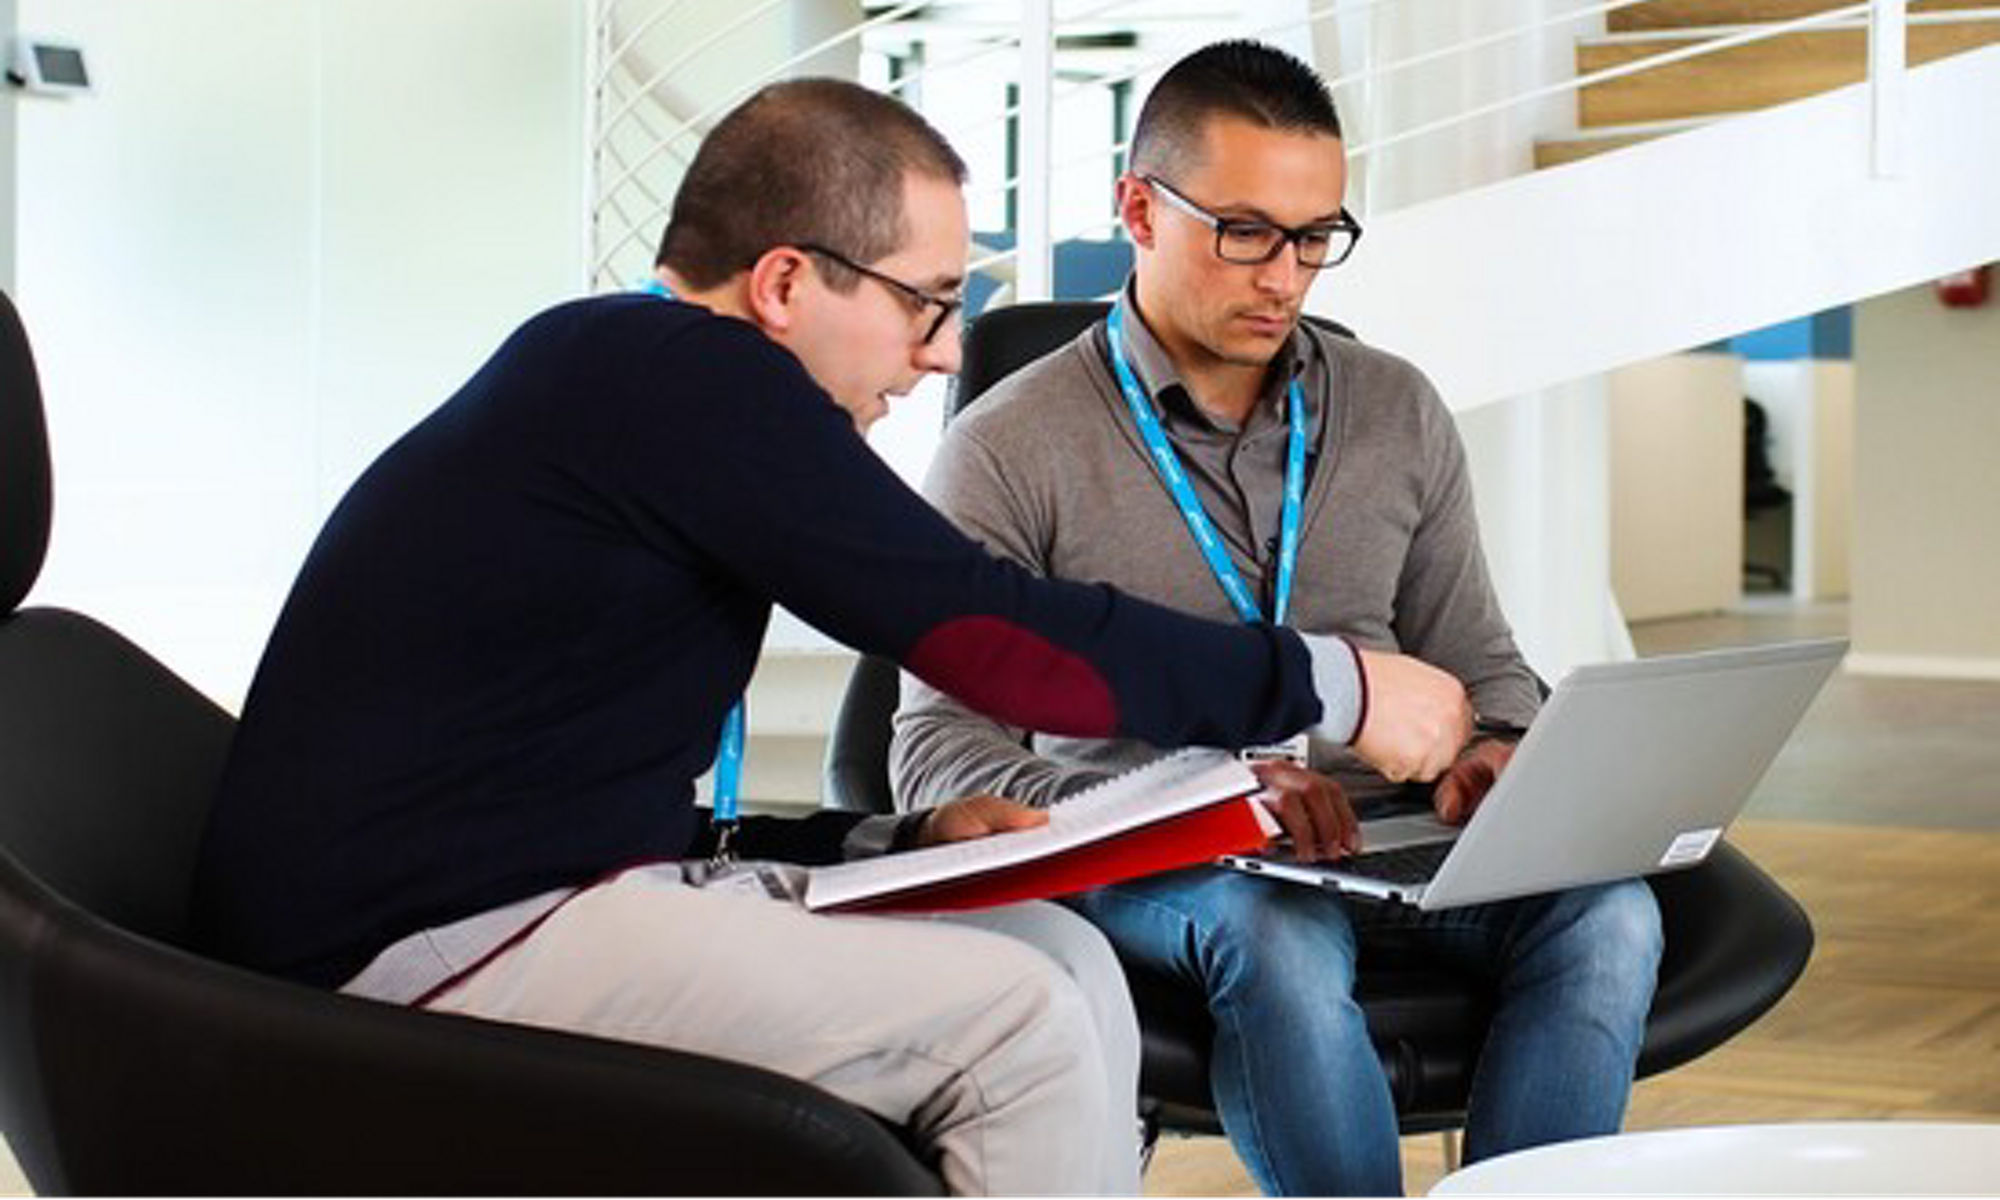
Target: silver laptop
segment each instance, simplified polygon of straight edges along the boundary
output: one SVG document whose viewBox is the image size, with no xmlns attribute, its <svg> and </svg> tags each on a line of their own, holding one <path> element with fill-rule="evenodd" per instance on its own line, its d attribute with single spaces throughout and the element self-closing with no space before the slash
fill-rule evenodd
<svg viewBox="0 0 2000 1200">
<path fill-rule="evenodd" d="M 1363 852 L 1334 863 L 1299 863 L 1282 856 L 1228 856 L 1223 865 L 1275 878 L 1364 895 L 1435 910 L 1689 867 L 1705 859 L 1739 811 L 1848 647 L 1844 638 L 1660 657 L 1580 667 L 1567 676 L 1545 704 L 1500 778 L 1463 829 L 1442 824 L 1424 810 L 1363 821 Z"/>
</svg>

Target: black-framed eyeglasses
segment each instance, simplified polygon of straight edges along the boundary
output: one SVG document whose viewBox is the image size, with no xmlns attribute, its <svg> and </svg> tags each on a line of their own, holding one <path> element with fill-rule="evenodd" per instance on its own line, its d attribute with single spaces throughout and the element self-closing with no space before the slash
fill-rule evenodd
<svg viewBox="0 0 2000 1200">
<path fill-rule="evenodd" d="M 963 297 L 940 296 L 863 265 L 832 249 L 815 243 L 800 242 L 796 245 L 801 250 L 827 258 L 847 269 L 885 286 L 913 305 L 919 316 L 933 308 L 937 310 L 936 316 L 930 319 L 921 340 L 921 344 L 929 344 L 950 319 L 963 308 Z"/>
<path fill-rule="evenodd" d="M 1362 233 L 1360 224 L 1343 206 L 1337 220 L 1289 228 L 1264 220 L 1225 217 L 1202 207 L 1156 176 L 1142 175 L 1137 178 L 1160 194 L 1168 203 L 1215 230 L 1215 253 L 1226 262 L 1248 265 L 1270 263 L 1290 242 L 1301 266 L 1316 270 L 1339 265 L 1351 254 Z"/>
</svg>

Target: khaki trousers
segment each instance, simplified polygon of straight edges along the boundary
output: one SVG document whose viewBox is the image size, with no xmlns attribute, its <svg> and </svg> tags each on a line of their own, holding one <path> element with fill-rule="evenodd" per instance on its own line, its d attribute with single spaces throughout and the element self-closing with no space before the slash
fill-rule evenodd
<svg viewBox="0 0 2000 1200">
<path fill-rule="evenodd" d="M 658 1045 L 749 1063 L 812 1083 L 892 1122 L 907 1126 L 938 1155 L 945 1183 L 954 1194 L 1136 1194 L 1138 1187 L 1136 1104 L 1139 1040 L 1121 970 L 1102 936 L 1074 913 L 1042 903 L 933 918 L 820 915 L 750 890 L 691 886 L 676 863 L 629 871 L 568 900 L 523 939 L 429 1002 L 431 1009 Z"/>
</svg>

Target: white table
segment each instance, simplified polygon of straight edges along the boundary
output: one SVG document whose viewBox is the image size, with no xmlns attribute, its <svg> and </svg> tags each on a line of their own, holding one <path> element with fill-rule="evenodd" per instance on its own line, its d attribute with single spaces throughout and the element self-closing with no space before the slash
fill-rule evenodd
<svg viewBox="0 0 2000 1200">
<path fill-rule="evenodd" d="M 1485 1160 L 1444 1178 L 1430 1194 L 1434 1196 L 1525 1193 L 2000 1194 L 2000 1125 L 1899 1122 L 1837 1122 L 1776 1125 L 1723 1126 L 1624 1134 L 1551 1145 Z"/>
</svg>

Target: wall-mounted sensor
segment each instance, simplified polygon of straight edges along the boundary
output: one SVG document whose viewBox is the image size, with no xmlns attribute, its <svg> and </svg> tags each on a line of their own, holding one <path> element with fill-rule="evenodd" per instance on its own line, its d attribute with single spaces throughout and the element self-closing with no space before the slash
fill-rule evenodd
<svg viewBox="0 0 2000 1200">
<path fill-rule="evenodd" d="M 13 40 L 7 73 L 7 82 L 33 93 L 59 95 L 86 93 L 92 88 L 82 49 L 78 46 L 30 36 L 17 36 Z"/>
</svg>

